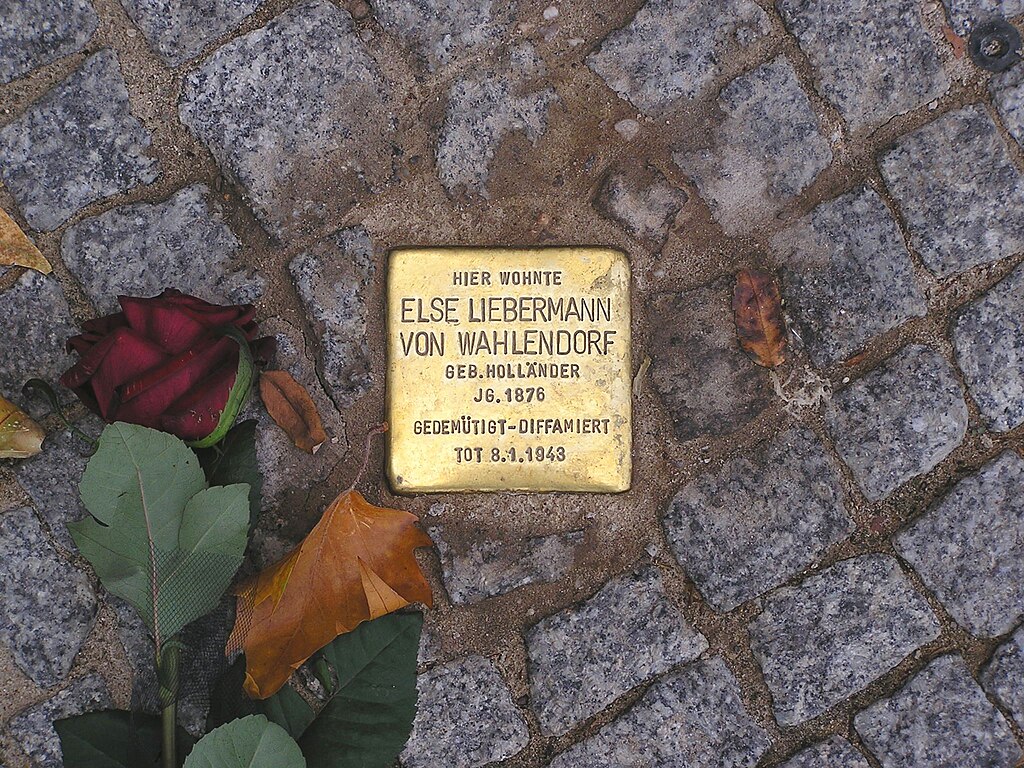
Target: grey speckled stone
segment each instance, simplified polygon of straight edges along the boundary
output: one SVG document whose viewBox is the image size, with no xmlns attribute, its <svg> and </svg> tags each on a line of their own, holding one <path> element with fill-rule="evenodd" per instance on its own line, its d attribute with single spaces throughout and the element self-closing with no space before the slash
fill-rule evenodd
<svg viewBox="0 0 1024 768">
<path fill-rule="evenodd" d="M 246 189 L 259 219 L 275 235 L 292 237 L 336 220 L 368 189 L 377 188 L 391 176 L 392 126 L 383 77 L 345 12 L 325 0 L 311 0 L 286 11 L 265 26 L 223 45 L 184 79 L 179 117 L 210 149 L 223 170 Z"/>
<path fill-rule="evenodd" d="M 436 155 L 438 174 L 443 185 L 450 193 L 459 188 L 486 197 L 490 163 L 503 139 L 511 132 L 522 131 L 530 142 L 536 144 L 547 128 L 547 116 L 550 105 L 559 100 L 553 88 L 534 85 L 533 81 L 545 74 L 544 64 L 531 44 L 525 43 L 511 51 L 508 61 L 476 72 L 454 83 L 450 93 L 443 123 L 439 134 Z"/>
<path fill-rule="evenodd" d="M 982 672 L 981 681 L 985 689 L 1003 706 L 1010 711 L 1018 725 L 1024 729 L 1024 626 L 1015 633 L 1011 639 L 997 649 L 991 661 Z"/>
<path fill-rule="evenodd" d="M 1019 144 L 1024 145 L 1024 67 L 1014 66 L 1005 72 L 993 76 L 989 84 L 989 90 L 993 104 L 998 112 L 1006 128 Z M 1024 11 L 1024 0 L 1022 0 L 1021 10 Z"/>
<path fill-rule="evenodd" d="M 851 3 L 846 0 L 779 0 L 776 4 L 788 28 L 797 38 L 818 74 L 818 86 L 826 98 L 833 102 L 855 130 L 879 124 L 930 102 L 946 92 L 949 84 L 933 43 L 923 24 L 920 4 L 915 0 L 893 0 Z"/>
<path fill-rule="evenodd" d="M 927 312 L 927 300 L 915 277 L 911 258 L 894 219 L 878 194 L 871 189 L 860 189 L 820 205 L 810 214 L 773 237 L 772 245 L 783 265 L 783 290 L 804 341 L 816 365 L 824 367 L 849 358 L 875 337 Z"/>
<path fill-rule="evenodd" d="M 707 200 L 718 223 L 730 234 L 743 233 L 775 216 L 781 208 L 809 186 L 833 159 L 828 141 L 821 134 L 818 119 L 791 66 L 783 55 L 768 63 L 735 79 L 721 91 L 718 102 L 726 118 L 715 128 L 713 146 L 693 151 L 676 151 L 672 157 L 682 170 L 693 178 L 703 198 Z"/>
<path fill-rule="evenodd" d="M 591 737 L 554 758 L 548 768 L 632 768 L 660 766 L 684 766 L 688 768 L 751 768 L 770 745 L 770 738 L 748 715 L 743 706 L 737 681 L 719 656 L 690 665 L 653 685 L 629 711 Z"/>
<path fill-rule="evenodd" d="M 309 488 L 324 480 L 340 458 L 339 454 L 347 448 L 345 422 L 323 389 L 317 377 L 311 356 L 306 349 L 302 333 L 292 325 L 278 318 L 273 318 L 260 324 L 261 333 L 274 336 L 277 346 L 274 367 L 289 372 L 309 393 L 321 417 L 329 441 L 313 455 L 297 450 L 284 431 L 275 425 L 257 397 L 253 399 L 241 418 L 255 418 L 258 423 L 256 434 L 257 458 L 263 478 L 263 509 L 283 509 L 289 501 L 302 503 Z M 293 542 L 270 554 L 269 560 L 261 564 L 270 565 L 290 550 Z"/>
<path fill-rule="evenodd" d="M 974 634 L 983 637 L 995 637 L 1010 631 L 1024 616 L 1024 462 L 1019 455 L 1008 451 L 975 474 L 960 481 L 942 501 L 915 521 L 896 538 L 896 546 L 956 620 Z"/>
<path fill-rule="evenodd" d="M 979 265 L 997 261 L 1024 249 L 1024 178 L 1014 164 L 993 121 L 982 106 L 975 105 L 945 115 L 899 140 L 894 149 L 881 159 L 882 173 L 904 216 L 912 244 L 930 270 L 940 277 L 952 275 Z"/>
<path fill-rule="evenodd" d="M 947 655 L 934 660 L 893 696 L 869 707 L 854 718 L 855 729 L 884 768 L 999 768 L 1014 766 L 1022 754 L 1006 721 L 971 677 L 965 663 L 957 656 Z"/>
<path fill-rule="evenodd" d="M 884 498 L 905 482 L 929 471 L 950 454 L 963 441 L 968 424 L 968 413 L 961 388 L 948 362 L 932 348 L 912 344 L 896 353 L 876 369 L 834 396 L 827 409 L 826 418 L 838 452 L 866 496 L 873 501 Z"/>
<path fill-rule="evenodd" d="M 864 756 L 859 752 L 846 740 L 837 736 L 825 742 L 803 749 L 777 768 L 871 768 Z"/>
<path fill-rule="evenodd" d="M 409 768 L 474 768 L 511 757 L 524 749 L 530 739 L 526 721 L 513 702 L 507 685 L 491 662 L 481 656 L 471 656 L 436 667 L 420 676 L 417 685 L 419 696 L 417 711 L 410 737 L 401 758 L 401 763 Z"/>
<path fill-rule="evenodd" d="M 38 377 L 55 384 L 60 375 L 72 364 L 74 358 L 65 351 L 65 340 L 79 331 L 73 322 L 65 296 L 56 278 L 29 271 L 22 275 L 10 289 L 0 293 L 0 304 L 3 308 L 3 321 L 0 325 L 0 391 L 18 399 L 20 405 L 32 413 L 48 408 L 39 401 L 20 397 L 21 387 L 28 378 Z"/>
<path fill-rule="evenodd" d="M 25 751 L 40 768 L 63 768 L 59 738 L 52 725 L 52 721 L 90 712 L 111 708 L 112 704 L 104 679 L 96 674 L 90 674 L 76 679 L 66 688 L 49 699 L 14 716 L 8 726 L 8 730 L 21 749 Z"/>
<path fill-rule="evenodd" d="M 61 682 L 70 672 L 75 656 L 92 629 L 97 609 L 96 598 L 88 578 L 58 553 L 47 537 L 31 508 L 23 507 L 0 516 L 0 638 L 8 647 L 19 667 L 38 685 L 48 687 Z"/>
<path fill-rule="evenodd" d="M 794 725 L 821 715 L 894 667 L 915 650 L 940 636 L 940 625 L 923 597 L 914 592 L 895 559 L 885 555 L 867 555 L 841 562 L 809 578 L 796 587 L 783 588 L 765 600 L 765 611 L 750 624 L 751 646 L 773 695 L 776 719 L 784 726 Z"/>
<path fill-rule="evenodd" d="M 122 206 L 82 221 L 67 230 L 62 241 L 62 257 L 100 313 L 118 312 L 118 295 L 155 296 L 168 286 L 213 302 L 251 303 L 263 293 L 265 281 L 251 271 L 233 271 L 232 261 L 238 254 L 240 244 L 224 222 L 218 203 L 208 204 L 209 191 L 203 184 L 197 184 L 180 190 L 164 202 Z"/>
<path fill-rule="evenodd" d="M 652 242 L 659 248 L 664 244 L 673 221 L 689 198 L 685 192 L 671 185 L 661 172 L 649 165 L 630 164 L 617 166 L 610 171 L 603 183 L 596 200 L 596 207 L 602 214 L 623 226 L 632 236 Z"/>
<path fill-rule="evenodd" d="M 32 228 L 47 231 L 55 229 L 86 205 L 156 180 L 160 174 L 157 160 L 144 154 L 151 143 L 150 134 L 130 112 L 127 90 L 114 51 L 105 49 L 86 60 L 80 68 L 33 104 L 26 112 L 0 129 L 0 175 Z"/>
<path fill-rule="evenodd" d="M 648 0 L 625 27 L 610 34 L 587 59 L 588 66 L 622 97 L 645 113 L 656 114 L 682 100 L 693 100 L 718 77 L 725 62 L 743 48 L 768 34 L 770 26 L 767 13 L 751 0 Z"/>
<path fill-rule="evenodd" d="M 499 44 L 511 25 L 511 14 L 506 4 L 485 0 L 377 0 L 373 4 L 375 19 L 387 30 L 396 36 L 426 62 L 430 69 L 435 70 L 452 63 L 459 64 L 467 57 L 486 52 Z"/>
<path fill-rule="evenodd" d="M 36 68 L 62 57 L 80 50 L 85 46 L 98 26 L 98 18 L 89 0 L 16 0 L 0 5 L 0 83 L 6 83 L 27 74 Z"/>
<path fill-rule="evenodd" d="M 460 549 L 446 540 L 444 528 L 433 527 L 428 531 L 439 553 L 445 587 L 453 603 L 470 604 L 479 602 L 487 598 L 507 593 L 525 585 L 556 581 L 562 577 L 574 562 L 575 550 L 584 540 L 584 531 L 576 531 L 560 535 L 530 537 L 512 542 L 503 542 L 488 538 L 484 535 L 470 539 L 474 542 L 467 548 Z"/>
<path fill-rule="evenodd" d="M 1024 266 L 1020 266 L 987 293 L 962 310 L 954 325 L 953 339 L 957 360 L 971 394 L 990 429 L 1000 432 L 1008 431 L 1024 423 L 1024 297 Z"/>
<path fill-rule="evenodd" d="M 689 623 L 665 595 L 658 572 L 650 566 L 640 572 L 617 577 L 606 584 L 593 596 L 580 605 L 544 619 L 528 631 L 526 638 L 532 702 L 543 732 L 547 734 L 562 734 L 601 710 L 634 687 L 680 663 L 693 659 L 708 648 L 708 643 Z"/>
<path fill-rule="evenodd" d="M 120 0 L 131 19 L 141 30 L 153 48 L 169 66 L 175 67 L 198 55 L 207 44 L 233 30 L 262 4 L 262 0 Z"/>
<path fill-rule="evenodd" d="M 30 496 L 34 505 L 46 522 L 56 541 L 69 551 L 77 551 L 66 525 L 85 516 L 86 512 L 79 495 L 78 487 L 93 447 L 67 429 L 48 431 L 41 454 L 15 464 L 15 474 L 20 484 Z M 89 417 L 76 424 L 82 431 L 94 438 L 98 436 L 103 426 L 98 418 Z"/>
<path fill-rule="evenodd" d="M 319 242 L 310 250 L 295 257 L 289 265 L 289 271 L 298 293 L 314 326 L 320 347 L 320 372 L 334 399 L 342 407 L 348 407 L 369 390 L 373 383 L 366 332 L 367 328 L 366 291 L 374 273 L 374 247 L 363 226 L 339 231 Z"/>
<path fill-rule="evenodd" d="M 967 36 L 974 24 L 994 15 L 1000 15 L 1008 18 L 1024 13 L 1024 0 L 943 0 L 954 29 L 960 35 Z"/>
<path fill-rule="evenodd" d="M 652 380 L 672 418 L 677 437 L 684 441 L 703 434 L 719 436 L 734 432 L 752 420 L 772 402 L 772 391 L 765 369 L 752 364 L 739 348 L 736 340 L 735 323 L 731 307 L 732 283 L 724 279 L 712 284 L 677 294 L 660 294 L 650 300 L 647 311 L 653 320 L 652 357 Z"/>
<path fill-rule="evenodd" d="M 135 609 L 123 600 L 113 596 L 108 596 L 107 600 L 113 607 L 117 616 L 118 636 L 123 646 L 132 671 L 131 709 L 156 714 L 160 713 L 159 690 L 154 661 L 155 648 L 148 629 Z"/>
<path fill-rule="evenodd" d="M 856 527 L 844 509 L 841 476 L 834 460 L 828 454 L 817 436 L 803 428 L 787 431 L 760 447 L 752 456 L 728 460 L 719 471 L 700 476 L 676 494 L 664 522 L 670 543 L 676 555 L 705 598 L 718 610 L 726 611 L 785 582 L 818 559 L 829 546 L 845 538 Z"/>
</svg>

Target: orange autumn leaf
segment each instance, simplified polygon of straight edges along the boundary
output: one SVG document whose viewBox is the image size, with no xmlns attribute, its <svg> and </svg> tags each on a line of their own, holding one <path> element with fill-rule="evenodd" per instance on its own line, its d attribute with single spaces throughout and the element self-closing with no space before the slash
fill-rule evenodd
<svg viewBox="0 0 1024 768">
<path fill-rule="evenodd" d="M 17 406 L 0 395 L 0 459 L 10 458 L 21 459 L 28 458 L 39 453 L 45 436 L 45 431 L 32 419 Z"/>
<path fill-rule="evenodd" d="M 228 651 L 243 649 L 247 661 L 245 691 L 254 698 L 265 699 L 280 689 L 294 670 L 338 635 L 354 630 L 359 624 L 415 603 L 432 604 L 431 590 L 415 558 L 415 548 L 433 546 L 429 537 L 416 524 L 419 518 L 406 512 L 370 505 L 359 492 L 349 489 L 338 496 L 327 508 L 319 522 L 294 551 L 240 586 L 238 593 L 236 624 L 228 641 Z"/>
<path fill-rule="evenodd" d="M 302 450 L 314 454 L 327 439 L 317 408 L 304 387 L 285 371 L 277 370 L 264 372 L 260 377 L 259 387 L 262 400 L 270 416 L 288 435 L 294 444 Z"/>
<path fill-rule="evenodd" d="M 756 269 L 743 269 L 737 275 L 733 301 L 733 308 L 739 344 L 746 354 L 758 364 L 770 368 L 776 368 L 785 362 L 786 338 L 786 327 L 782 312 L 780 291 L 777 283 L 770 273 Z"/>
<path fill-rule="evenodd" d="M 52 267 L 42 254 L 11 217 L 4 210 L 0 208 L 0 267 L 17 266 L 29 268 L 45 274 L 52 273 Z"/>
</svg>

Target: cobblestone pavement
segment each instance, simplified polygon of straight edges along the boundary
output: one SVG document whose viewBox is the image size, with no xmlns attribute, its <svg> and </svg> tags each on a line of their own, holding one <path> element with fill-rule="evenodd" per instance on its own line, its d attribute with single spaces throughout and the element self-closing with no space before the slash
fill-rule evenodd
<svg viewBox="0 0 1024 768">
<path fill-rule="evenodd" d="M 279 362 L 311 389 L 333 440 L 313 458 L 296 452 L 274 428 L 259 432 L 267 511 L 255 536 L 256 565 L 274 560 L 302 535 L 360 461 L 349 449 L 383 414 L 383 282 L 387 249 L 408 244 L 606 244 L 628 252 L 634 273 L 635 467 L 633 490 L 620 496 L 507 494 L 394 498 L 378 473 L 367 495 L 420 514 L 438 547 L 422 556 L 437 595 L 421 648 L 421 710 L 402 763 L 410 768 L 744 767 L 1009 768 L 1022 757 L 1024 735 L 1024 63 L 994 77 L 973 66 L 957 38 L 990 13 L 1024 14 L 1022 0 L 132 0 L 10 0 L 0 6 L 0 198 L 56 266 L 50 278 L 11 269 L 0 275 L 0 390 L 15 393 L 30 375 L 54 379 L 69 362 L 61 344 L 80 320 L 109 309 L 117 293 L 151 294 L 168 284 L 210 299 L 254 301 L 280 344 Z M 65 524 L 83 514 L 72 485 L 84 465 L 81 445 L 52 418 L 44 454 L 23 464 L 0 464 L 0 765 L 60 766 L 52 718 L 136 700 L 154 678 L 136 620 L 104 593 L 70 541 Z M 791 359 L 776 375 L 751 365 L 736 347 L 730 308 L 731 274 L 749 265 L 778 272 L 796 343 Z M 201 723 L 202 697 L 185 714 Z M 83 430 L 99 426 L 76 409 Z"/>
</svg>

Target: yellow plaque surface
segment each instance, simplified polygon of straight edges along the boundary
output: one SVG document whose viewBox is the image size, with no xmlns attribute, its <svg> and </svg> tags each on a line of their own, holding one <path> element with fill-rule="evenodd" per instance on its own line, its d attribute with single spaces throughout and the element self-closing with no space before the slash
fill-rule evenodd
<svg viewBox="0 0 1024 768">
<path fill-rule="evenodd" d="M 619 492 L 629 489 L 631 474 L 630 272 L 623 253 L 603 248 L 492 249 L 488 248 L 399 249 L 391 253 L 388 283 L 388 351 L 387 406 L 390 429 L 389 476 L 398 493 L 507 490 Z"/>
</svg>

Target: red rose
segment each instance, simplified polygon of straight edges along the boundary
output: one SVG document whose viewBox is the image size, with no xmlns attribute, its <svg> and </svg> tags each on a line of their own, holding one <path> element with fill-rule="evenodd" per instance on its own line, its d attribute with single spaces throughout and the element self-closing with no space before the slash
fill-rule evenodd
<svg viewBox="0 0 1024 768">
<path fill-rule="evenodd" d="M 251 357 L 263 360 L 273 351 L 273 338 L 255 340 L 256 330 L 252 305 L 221 306 L 169 289 L 156 298 L 119 297 L 122 312 L 85 322 L 82 334 L 68 339 L 68 349 L 77 352 L 81 360 L 62 376 L 60 382 L 74 391 L 85 404 L 109 423 L 121 420 L 171 433 L 189 442 L 215 443 L 232 424 L 252 382 Z M 251 343 L 245 354 L 240 356 L 240 341 L 225 333 L 225 328 L 233 326 Z M 232 386 L 240 374 L 240 391 L 232 398 Z"/>
</svg>

